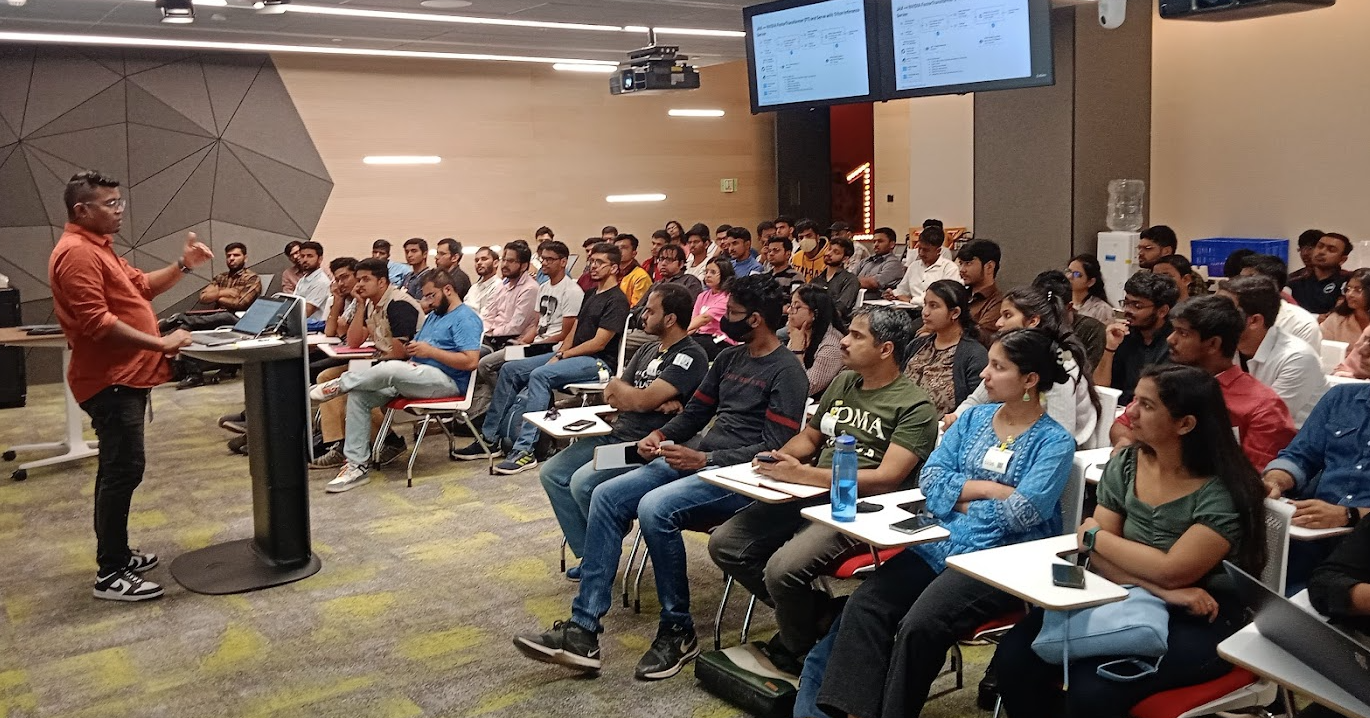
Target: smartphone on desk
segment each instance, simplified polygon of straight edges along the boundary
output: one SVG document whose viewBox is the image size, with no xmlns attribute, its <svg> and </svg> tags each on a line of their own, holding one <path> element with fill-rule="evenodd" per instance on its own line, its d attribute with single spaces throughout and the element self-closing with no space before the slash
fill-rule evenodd
<svg viewBox="0 0 1370 718">
<path fill-rule="evenodd" d="M 757 462 L 771 464 L 778 463 L 778 459 L 769 453 L 761 453 L 754 457 Z"/>
<path fill-rule="evenodd" d="M 572 432 L 579 432 L 584 431 L 592 427 L 597 423 L 593 420 L 587 419 L 583 419 L 571 423 L 563 427 L 565 431 Z"/>
<path fill-rule="evenodd" d="M 891 524 L 890 529 L 901 533 L 910 534 L 914 534 L 925 529 L 940 525 L 936 518 L 930 515 L 919 513 L 910 518 Z"/>
<path fill-rule="evenodd" d="M 1057 557 L 1071 562 L 1067 564 L 1053 563 L 1051 567 L 1053 584 L 1064 588 L 1085 589 L 1086 567 L 1081 563 L 1087 563 L 1087 554 L 1078 550 L 1071 550 L 1058 553 Z"/>
</svg>

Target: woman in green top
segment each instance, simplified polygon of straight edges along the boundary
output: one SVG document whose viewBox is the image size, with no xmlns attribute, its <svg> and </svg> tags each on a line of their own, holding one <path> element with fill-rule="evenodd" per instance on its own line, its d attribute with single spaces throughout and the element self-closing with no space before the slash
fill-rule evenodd
<svg viewBox="0 0 1370 718">
<path fill-rule="evenodd" d="M 1081 545 L 1093 547 L 1090 569 L 1115 582 L 1142 586 L 1170 605 L 1168 651 L 1156 673 L 1131 682 L 1116 682 L 1097 676 L 1096 667 L 1117 657 L 1071 660 L 1068 698 L 1070 714 L 1095 718 L 1124 718 L 1132 707 L 1154 693 L 1217 679 L 1232 667 L 1216 655 L 1216 646 L 1245 623 L 1240 605 L 1224 585 L 1221 563 L 1225 559 L 1258 576 L 1266 561 L 1263 498 L 1260 479 L 1235 440 L 1219 384 L 1213 377 L 1194 367 L 1165 365 L 1149 368 L 1138 383 L 1129 416 L 1141 430 L 1137 446 L 1124 449 L 1108 462 L 1098 488 L 1098 507 L 1079 529 Z M 1061 667 L 1044 662 L 1030 648 L 1042 625 L 1042 609 L 1034 609 L 1002 642 L 995 658 L 1001 695 L 1012 718 L 1062 716 Z"/>
</svg>

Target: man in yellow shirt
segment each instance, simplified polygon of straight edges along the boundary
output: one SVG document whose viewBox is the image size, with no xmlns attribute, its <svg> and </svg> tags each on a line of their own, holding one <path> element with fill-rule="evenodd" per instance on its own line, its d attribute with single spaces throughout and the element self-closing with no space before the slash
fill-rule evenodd
<svg viewBox="0 0 1370 718">
<path fill-rule="evenodd" d="M 798 248 L 790 261 L 802 283 L 812 282 L 815 278 L 827 271 L 826 252 L 828 243 L 827 239 L 819 236 L 817 225 L 813 220 L 801 219 L 794 226 L 794 231 L 798 238 Z"/>
<path fill-rule="evenodd" d="M 636 306 L 637 302 L 649 292 L 652 282 L 651 276 L 639 265 L 636 259 L 639 241 L 633 234 L 618 234 L 614 242 L 622 254 L 622 260 L 620 264 L 620 288 L 627 297 L 629 306 Z"/>
</svg>

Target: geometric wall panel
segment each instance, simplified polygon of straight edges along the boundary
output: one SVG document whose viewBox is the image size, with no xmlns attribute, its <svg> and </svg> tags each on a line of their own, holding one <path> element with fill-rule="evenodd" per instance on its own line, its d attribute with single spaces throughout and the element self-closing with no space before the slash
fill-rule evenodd
<svg viewBox="0 0 1370 718">
<path fill-rule="evenodd" d="M 66 216 L 60 197 L 66 180 L 77 171 L 94 168 L 119 179 L 128 204 L 115 248 L 136 267 L 155 270 L 179 255 L 185 232 L 192 229 L 214 252 L 214 260 L 155 302 L 158 310 L 184 303 L 201 289 L 204 280 L 223 269 L 221 247 L 236 240 L 247 244 L 250 264 L 271 263 L 289 239 L 309 239 L 332 190 L 332 181 L 269 56 L 105 48 L 66 49 L 0 45 L 0 269 L 21 289 L 28 323 L 52 322 L 46 263 Z"/>
</svg>

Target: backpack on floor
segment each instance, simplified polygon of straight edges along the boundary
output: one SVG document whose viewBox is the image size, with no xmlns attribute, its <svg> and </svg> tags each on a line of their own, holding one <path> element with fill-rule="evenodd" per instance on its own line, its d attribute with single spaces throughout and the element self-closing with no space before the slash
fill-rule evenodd
<svg viewBox="0 0 1370 718">
<path fill-rule="evenodd" d="M 703 688 L 711 694 L 760 718 L 790 718 L 793 712 L 798 682 L 797 678 L 780 672 L 764 657 L 759 642 L 703 653 L 695 660 L 695 676 Z"/>
</svg>

